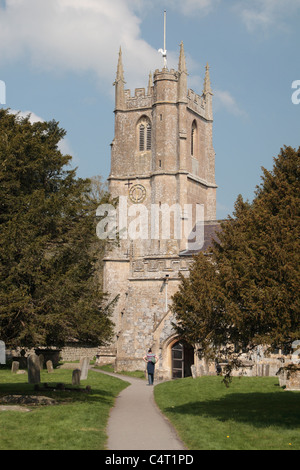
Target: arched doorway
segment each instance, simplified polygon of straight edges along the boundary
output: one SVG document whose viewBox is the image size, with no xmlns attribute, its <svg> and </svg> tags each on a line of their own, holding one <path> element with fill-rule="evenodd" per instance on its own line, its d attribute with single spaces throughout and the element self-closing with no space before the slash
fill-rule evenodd
<svg viewBox="0 0 300 470">
<path fill-rule="evenodd" d="M 171 351 L 172 351 L 172 378 L 174 379 L 187 377 L 192 376 L 191 367 L 194 363 L 194 348 L 184 341 L 180 340 L 173 344 Z"/>
</svg>

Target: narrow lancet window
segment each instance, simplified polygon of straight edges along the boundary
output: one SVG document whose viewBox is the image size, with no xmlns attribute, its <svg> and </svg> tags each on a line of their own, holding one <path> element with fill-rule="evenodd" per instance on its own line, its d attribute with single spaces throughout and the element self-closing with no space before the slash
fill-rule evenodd
<svg viewBox="0 0 300 470">
<path fill-rule="evenodd" d="M 138 121 L 137 126 L 137 148 L 139 152 L 142 152 L 151 150 L 152 141 L 152 130 L 151 123 L 148 117 L 144 116 Z"/>
<path fill-rule="evenodd" d="M 197 128 L 195 120 L 192 125 L 191 134 L 191 156 L 195 156 L 196 152 L 196 140 Z"/>
<path fill-rule="evenodd" d="M 146 149 L 149 150 L 151 150 L 151 125 L 149 122 L 147 125 L 147 145 Z"/>
<path fill-rule="evenodd" d="M 145 149 L 145 127 L 142 123 L 139 128 L 139 150 L 142 151 Z"/>
</svg>

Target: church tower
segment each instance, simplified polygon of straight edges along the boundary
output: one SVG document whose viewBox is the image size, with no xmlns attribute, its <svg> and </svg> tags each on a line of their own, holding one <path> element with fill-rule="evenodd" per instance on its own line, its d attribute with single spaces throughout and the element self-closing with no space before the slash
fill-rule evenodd
<svg viewBox="0 0 300 470">
<path fill-rule="evenodd" d="M 106 253 L 104 273 L 104 288 L 113 298 L 118 295 L 113 320 L 116 326 L 115 343 L 107 355 L 115 358 L 116 370 L 144 369 L 143 356 L 150 346 L 159 357 L 156 369 L 161 377 L 169 378 L 177 374 L 172 359 L 172 348 L 179 342 L 171 325 L 174 320 L 168 307 L 171 296 L 176 292 L 179 282 L 179 273 L 188 274 L 193 252 L 203 249 L 203 243 L 194 231 L 199 221 L 202 228 L 213 225 L 216 218 L 215 154 L 212 140 L 213 112 L 209 69 L 207 65 L 202 95 L 197 94 L 187 86 L 187 70 L 183 43 L 180 44 L 178 70 L 168 69 L 165 62 L 163 68 L 149 75 L 147 88 L 137 88 L 133 96 L 125 87 L 122 53 L 120 48 L 115 83 L 115 131 L 111 149 L 111 171 L 108 179 L 111 196 L 119 201 L 116 216 L 116 224 L 120 240 Z M 105 351 L 99 360 L 105 361 Z M 198 245 L 191 243 L 196 237 Z"/>
</svg>

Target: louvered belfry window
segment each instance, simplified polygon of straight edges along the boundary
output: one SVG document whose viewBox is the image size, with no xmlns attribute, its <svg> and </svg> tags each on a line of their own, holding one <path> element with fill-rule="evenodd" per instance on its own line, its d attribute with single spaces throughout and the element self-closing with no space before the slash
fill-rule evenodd
<svg viewBox="0 0 300 470">
<path fill-rule="evenodd" d="M 147 125 L 147 141 L 146 148 L 147 150 L 151 150 L 151 125 L 149 122 Z"/>
<path fill-rule="evenodd" d="M 139 128 L 139 150 L 142 151 L 145 149 L 145 127 L 142 123 Z"/>
<path fill-rule="evenodd" d="M 151 124 L 146 117 L 141 119 L 138 125 L 138 150 L 140 151 L 151 150 Z"/>
</svg>

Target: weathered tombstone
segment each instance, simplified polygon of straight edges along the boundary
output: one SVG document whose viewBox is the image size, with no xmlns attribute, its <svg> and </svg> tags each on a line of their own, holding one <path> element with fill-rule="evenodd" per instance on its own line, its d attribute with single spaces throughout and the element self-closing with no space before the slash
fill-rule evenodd
<svg viewBox="0 0 300 470">
<path fill-rule="evenodd" d="M 2 341 L 0 341 L 0 364 L 6 364 L 6 356 L 5 343 Z"/>
<path fill-rule="evenodd" d="M 287 378 L 286 389 L 289 390 L 300 390 L 300 365 L 298 365 L 292 364 L 289 371 L 288 370 Z"/>
<path fill-rule="evenodd" d="M 278 375 L 279 379 L 279 386 L 282 387 L 286 386 L 286 372 L 283 366 L 282 368 L 280 368 L 276 375 Z"/>
<path fill-rule="evenodd" d="M 300 340 L 299 340 L 292 342 L 292 347 L 293 351 L 291 357 L 291 361 L 296 364 L 299 364 L 300 362 Z"/>
<path fill-rule="evenodd" d="M 50 349 L 44 348 L 36 348 L 34 352 L 38 355 L 42 354 L 44 357 L 44 362 L 46 362 L 49 360 L 51 360 L 54 366 L 58 365 L 60 359 L 60 355 L 61 349 L 56 349 L 48 348 Z"/>
<path fill-rule="evenodd" d="M 45 355 L 41 354 L 38 356 L 40 365 L 40 370 L 43 370 L 44 362 L 44 356 Z"/>
<path fill-rule="evenodd" d="M 276 374 L 279 378 L 279 383 L 280 387 L 285 387 L 286 390 L 290 390 L 299 391 L 300 389 L 300 365 L 298 364 L 294 364 L 293 362 L 289 362 L 284 365 L 284 366 L 280 368 Z"/>
<path fill-rule="evenodd" d="M 191 369 L 192 377 L 195 378 L 197 377 L 196 370 L 196 369 L 195 365 L 191 365 Z"/>
<path fill-rule="evenodd" d="M 81 371 L 80 369 L 75 369 L 74 371 L 73 369 L 72 378 L 72 385 L 80 385 Z"/>
<path fill-rule="evenodd" d="M 53 365 L 51 360 L 48 360 L 46 363 L 46 365 L 48 373 L 52 373 L 53 371 Z"/>
<path fill-rule="evenodd" d="M 27 360 L 28 374 L 28 383 L 31 384 L 36 384 L 40 383 L 40 363 L 39 358 L 36 354 L 32 353 L 34 354 L 30 354 Z"/>
<path fill-rule="evenodd" d="M 82 380 L 86 380 L 88 376 L 88 370 L 90 359 L 87 357 L 85 357 L 80 360 L 80 365 L 81 375 L 80 379 Z"/>
<path fill-rule="evenodd" d="M 13 361 L 12 364 L 11 372 L 14 374 L 16 374 L 19 370 L 19 362 L 17 361 Z"/>
</svg>

